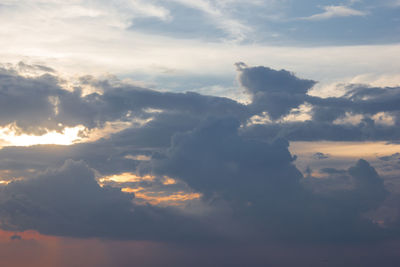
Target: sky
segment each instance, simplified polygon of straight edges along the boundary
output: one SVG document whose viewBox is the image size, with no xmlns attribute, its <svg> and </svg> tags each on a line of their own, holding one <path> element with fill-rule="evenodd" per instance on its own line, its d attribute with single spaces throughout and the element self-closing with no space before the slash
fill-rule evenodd
<svg viewBox="0 0 400 267">
<path fill-rule="evenodd" d="M 63 0 L 0 0 L 0 204 L 0 264 L 6 266 L 101 266 L 250 266 L 352 266 L 400 266 L 400 2 L 396 0 L 246 0 Z"/>
</svg>

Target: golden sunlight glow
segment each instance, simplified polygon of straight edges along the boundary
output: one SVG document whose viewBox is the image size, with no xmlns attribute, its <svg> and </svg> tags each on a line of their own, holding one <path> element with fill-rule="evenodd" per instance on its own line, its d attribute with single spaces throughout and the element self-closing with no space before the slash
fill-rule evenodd
<svg viewBox="0 0 400 267">
<path fill-rule="evenodd" d="M 8 127 L 0 128 L 0 140 L 2 146 L 27 146 L 45 144 L 70 145 L 81 139 L 78 134 L 85 128 L 82 126 L 77 126 L 75 127 L 66 127 L 62 133 L 54 131 L 50 131 L 43 135 L 38 136 L 38 135 L 19 134 L 13 129 Z"/>
<path fill-rule="evenodd" d="M 311 113 L 312 108 L 311 105 L 305 104 L 299 106 L 299 108 L 293 108 L 288 115 L 287 115 L 281 119 L 277 121 L 281 123 L 294 122 L 300 121 L 303 122 L 309 120 L 312 118 Z M 250 126 L 256 124 L 267 124 L 272 122 L 272 121 L 267 112 L 262 112 L 261 114 L 255 115 L 251 117 L 248 121 L 247 126 Z"/>
<path fill-rule="evenodd" d="M 163 176 L 164 179 L 163 182 L 164 185 L 170 185 L 178 183 L 176 181 L 176 180 L 167 176 Z"/>
<path fill-rule="evenodd" d="M 312 106 L 307 104 L 302 104 L 297 108 L 293 108 L 288 115 L 281 119 L 280 121 L 283 122 L 293 122 L 300 121 L 305 122 L 303 121 L 311 120 L 312 116 L 311 117 Z"/>
<path fill-rule="evenodd" d="M 126 173 L 117 174 L 109 176 L 101 177 L 103 178 L 99 179 L 99 182 L 102 183 L 109 181 L 117 182 L 119 183 L 132 182 L 149 181 L 153 181 L 155 178 L 155 176 L 148 175 L 144 176 L 140 176 L 133 173 L 125 172 Z"/>
<path fill-rule="evenodd" d="M 67 145 L 71 145 L 75 143 L 89 142 L 93 142 L 101 138 L 107 138 L 114 133 L 119 132 L 132 126 L 133 124 L 142 126 L 152 120 L 151 119 L 141 120 L 133 118 L 131 122 L 124 122 L 120 121 L 112 122 L 106 122 L 102 128 L 98 128 L 88 129 L 82 125 L 80 125 L 73 127 L 68 127 L 64 128 L 63 132 L 49 131 L 43 135 L 20 134 L 21 130 L 14 124 L 11 124 L 5 127 L 0 127 L 0 147 L 5 146 L 28 146 L 44 144 Z M 149 160 L 148 156 L 143 156 L 138 160 Z"/>
<path fill-rule="evenodd" d="M 123 158 L 130 159 L 140 161 L 147 161 L 151 160 L 151 157 L 146 155 L 134 155 L 136 156 L 131 155 L 127 155 Z"/>
<path fill-rule="evenodd" d="M 146 204 L 166 206 L 180 206 L 184 205 L 186 201 L 198 199 L 202 196 L 198 193 L 186 192 L 182 190 L 178 191 L 167 191 L 166 188 L 153 188 L 151 187 L 147 188 L 139 186 L 137 187 L 125 187 L 121 188 L 121 192 L 131 193 L 135 193 L 135 202 L 138 204 Z M 98 180 L 100 186 L 104 186 L 107 182 L 124 183 L 133 182 L 150 181 L 154 181 L 157 177 L 150 175 L 140 176 L 136 174 L 128 172 L 124 172 L 126 173 L 117 174 L 103 177 Z M 177 181 L 173 178 L 167 176 L 163 176 L 161 181 L 164 186 L 177 184 Z"/>
<path fill-rule="evenodd" d="M 248 123 L 247 126 L 250 126 L 256 124 L 264 124 L 272 122 L 272 121 L 269 116 L 267 112 L 263 112 L 259 115 L 255 115 L 250 118 Z"/>
<path fill-rule="evenodd" d="M 185 201 L 197 199 L 201 197 L 200 193 L 189 193 L 182 191 L 175 192 L 168 195 L 162 195 L 161 192 L 143 192 L 142 189 L 144 188 L 124 188 L 120 191 L 131 193 L 135 193 L 135 199 L 145 200 L 143 201 L 152 205 L 169 205 L 176 206 L 183 205 Z"/>
</svg>

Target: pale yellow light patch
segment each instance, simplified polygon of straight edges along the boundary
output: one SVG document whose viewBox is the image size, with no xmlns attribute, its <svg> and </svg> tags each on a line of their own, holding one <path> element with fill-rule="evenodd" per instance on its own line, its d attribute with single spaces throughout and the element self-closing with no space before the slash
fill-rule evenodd
<svg viewBox="0 0 400 267">
<path fill-rule="evenodd" d="M 247 126 L 250 126 L 256 124 L 264 124 L 271 123 L 272 121 L 269 116 L 267 112 L 263 112 L 259 115 L 255 115 L 250 118 L 247 124 Z"/>
<path fill-rule="evenodd" d="M 389 126 L 393 126 L 395 125 L 395 121 L 394 117 L 384 112 L 380 112 L 371 117 L 377 125 L 378 124 Z"/>
<path fill-rule="evenodd" d="M 152 196 L 145 193 L 141 193 L 139 192 L 134 195 L 138 198 L 139 198 L 143 199 L 149 203 L 153 205 L 160 205 L 164 204 L 173 205 L 181 205 L 186 201 L 197 199 L 201 198 L 201 194 L 197 193 L 186 193 L 181 191 L 170 195 L 164 196 Z"/>
<path fill-rule="evenodd" d="M 335 83 L 322 84 L 324 83 L 318 83 L 311 88 L 308 92 L 308 95 L 322 98 L 335 97 L 340 97 L 344 95 L 347 91 L 346 86 L 347 82 L 343 82 L 339 83 L 337 82 L 333 82 Z"/>
<path fill-rule="evenodd" d="M 117 174 L 100 178 L 99 181 L 100 183 L 104 183 L 108 181 L 111 181 L 119 183 L 132 182 L 149 181 L 153 181 L 155 178 L 155 176 L 148 175 L 144 176 L 140 176 L 133 173 L 128 172 L 124 172 L 126 173 Z"/>
<path fill-rule="evenodd" d="M 97 141 L 101 138 L 108 138 L 113 134 L 131 127 L 141 127 L 150 122 L 153 118 L 144 119 L 130 118 L 129 121 L 124 121 L 106 122 L 102 128 L 98 128 L 88 129 L 82 125 L 78 125 L 74 127 L 67 127 L 62 130 L 62 132 L 52 131 L 47 131 L 47 133 L 40 135 L 21 134 L 22 130 L 17 127 L 14 123 L 0 128 L 0 148 L 6 146 L 27 146 L 47 144 L 64 145 L 71 145 L 76 143 L 91 142 Z M 149 160 L 145 155 L 138 157 L 142 160 Z M 55 112 L 58 112 L 56 104 L 55 106 Z M 64 125 L 60 124 L 58 125 L 61 127 Z M 50 101 L 57 101 L 53 99 Z M 127 116 L 131 116 L 128 113 Z"/>
<path fill-rule="evenodd" d="M 346 124 L 355 125 L 359 124 L 362 120 L 364 116 L 360 114 L 352 114 L 348 112 L 346 112 L 344 117 L 340 118 L 337 119 L 333 121 L 333 124 L 340 125 Z"/>
<path fill-rule="evenodd" d="M 146 155 L 127 155 L 123 158 L 129 159 L 141 161 L 150 161 L 151 159 L 151 157 Z"/>
<path fill-rule="evenodd" d="M 313 171 L 309 174 L 314 178 L 325 178 L 327 175 L 326 174 L 321 172 L 318 170 L 311 170 Z"/>
<path fill-rule="evenodd" d="M 175 179 L 172 178 L 167 176 L 163 176 L 163 184 L 166 185 L 170 185 L 175 184 L 177 183 Z"/>
<path fill-rule="evenodd" d="M 290 150 L 293 154 L 302 155 L 312 155 L 317 152 L 321 152 L 325 154 L 329 154 L 331 157 L 354 158 L 374 158 L 389 155 L 396 153 L 400 151 L 400 144 L 391 144 L 384 142 L 338 142 L 324 141 L 318 142 L 312 141 L 314 142 L 290 142 Z"/>
<path fill-rule="evenodd" d="M 135 118 L 129 118 L 129 121 L 122 121 L 106 122 L 102 128 L 96 128 L 90 129 L 84 128 L 79 132 L 79 136 L 81 139 L 75 142 L 93 142 L 98 140 L 102 138 L 109 138 L 113 134 L 124 130 L 133 127 L 142 127 L 154 119 L 152 118 L 143 119 Z M 131 112 L 128 112 L 126 115 L 127 118 L 131 116 Z"/>
<path fill-rule="evenodd" d="M 276 122 L 284 123 L 300 121 L 301 122 L 307 121 L 312 119 L 311 113 L 312 109 L 312 106 L 308 104 L 303 104 L 296 108 L 292 109 L 290 113 L 286 116 Z M 261 114 L 252 116 L 248 121 L 247 126 L 249 126 L 257 124 L 267 124 L 272 122 L 271 118 L 270 117 L 267 112 L 262 112 Z"/>
<path fill-rule="evenodd" d="M 144 112 L 149 113 L 155 113 L 155 114 L 159 113 L 163 113 L 165 111 L 161 109 L 150 108 L 146 108 L 145 110 L 144 108 Z"/>
<path fill-rule="evenodd" d="M 98 140 L 101 138 L 106 138 L 110 137 L 113 133 L 116 133 L 128 128 L 132 126 L 132 122 L 128 122 L 117 121 L 113 122 L 107 122 L 105 123 L 103 128 L 97 128 L 89 129 L 85 128 L 80 131 L 79 134 L 80 138 L 79 142 L 93 142 Z"/>
<path fill-rule="evenodd" d="M 311 114 L 312 108 L 312 106 L 307 104 L 303 104 L 298 107 L 300 108 L 295 108 L 291 110 L 290 114 L 289 114 L 280 120 L 282 122 L 295 122 L 299 121 L 302 122 L 313 119 L 312 118 Z"/>
<path fill-rule="evenodd" d="M 80 125 L 75 127 L 68 127 L 64 128 L 63 132 L 49 131 L 45 134 L 41 135 L 18 134 L 16 130 L 9 127 L 0 128 L 0 138 L 2 146 L 27 146 L 43 144 L 71 145 L 80 139 L 79 134 L 84 128 L 84 127 Z"/>
<path fill-rule="evenodd" d="M 134 188 L 130 188 L 126 187 L 128 188 L 122 188 L 121 190 L 122 192 L 131 193 L 136 193 L 144 190 L 146 189 L 142 187 Z"/>
<path fill-rule="evenodd" d="M 201 198 L 202 195 L 199 193 L 195 193 L 180 191 L 172 193 L 168 195 L 162 195 L 166 192 L 146 192 L 141 188 L 124 188 L 120 191 L 131 193 L 135 193 L 135 198 L 143 201 L 152 205 L 163 205 L 176 206 L 183 205 L 187 201 Z"/>
<path fill-rule="evenodd" d="M 6 185 L 10 183 L 12 181 L 2 181 L 4 180 L 0 181 L 0 185 Z"/>
<path fill-rule="evenodd" d="M 400 85 L 400 74 L 398 73 L 379 74 L 373 73 L 368 73 L 366 74 L 361 74 L 356 76 L 352 78 L 349 82 L 355 84 L 368 84 L 369 86 L 382 87 L 396 87 Z"/>
</svg>

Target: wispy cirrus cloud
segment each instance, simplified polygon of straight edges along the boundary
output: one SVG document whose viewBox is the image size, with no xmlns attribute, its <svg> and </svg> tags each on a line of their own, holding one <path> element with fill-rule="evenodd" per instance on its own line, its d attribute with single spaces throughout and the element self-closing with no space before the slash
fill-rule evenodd
<svg viewBox="0 0 400 267">
<path fill-rule="evenodd" d="M 324 11 L 324 12 L 306 17 L 301 18 L 304 20 L 323 20 L 340 17 L 362 16 L 366 16 L 368 13 L 364 11 L 357 10 L 343 5 L 334 5 L 330 6 L 327 6 L 323 7 Z"/>
</svg>

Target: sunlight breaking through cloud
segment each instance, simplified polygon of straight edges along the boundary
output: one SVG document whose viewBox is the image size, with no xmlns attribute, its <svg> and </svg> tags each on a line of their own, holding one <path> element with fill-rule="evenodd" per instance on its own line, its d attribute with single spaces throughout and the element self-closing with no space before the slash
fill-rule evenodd
<svg viewBox="0 0 400 267">
<path fill-rule="evenodd" d="M 42 135 L 31 135 L 23 133 L 23 134 L 18 133 L 15 129 L 8 127 L 4 127 L 0 129 L 0 145 L 5 146 L 27 146 L 48 144 L 67 145 L 71 145 L 81 140 L 80 133 L 86 128 L 83 126 L 77 126 L 75 127 L 66 127 L 62 132 L 50 131 Z"/>
</svg>

